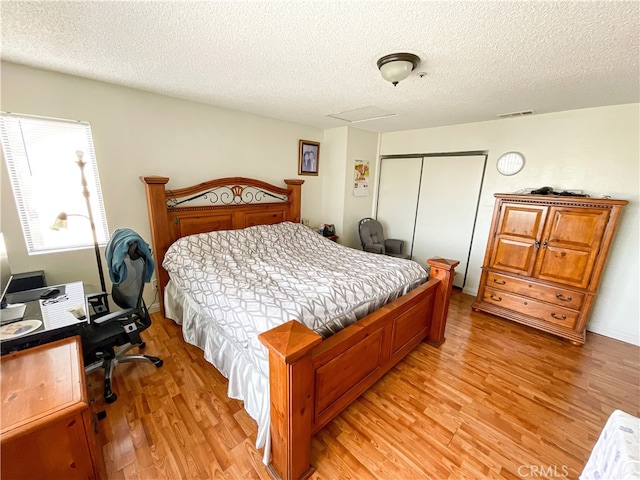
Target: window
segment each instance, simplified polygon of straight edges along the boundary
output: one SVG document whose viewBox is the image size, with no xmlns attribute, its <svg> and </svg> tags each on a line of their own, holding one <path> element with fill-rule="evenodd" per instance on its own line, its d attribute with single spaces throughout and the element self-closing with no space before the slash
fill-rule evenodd
<svg viewBox="0 0 640 480">
<path fill-rule="evenodd" d="M 107 243 L 109 236 L 92 138 L 90 123 L 86 122 L 19 115 L 2 112 L 0 119 L 0 132 L 3 151 L 25 240 L 29 254 L 36 254 L 93 247 L 93 240 L 81 178 L 81 172 L 76 151 L 84 152 L 83 160 L 86 164 L 84 170 L 98 242 L 103 246 Z M 50 228 L 62 211 L 68 215 L 67 229 L 54 230 Z"/>
</svg>

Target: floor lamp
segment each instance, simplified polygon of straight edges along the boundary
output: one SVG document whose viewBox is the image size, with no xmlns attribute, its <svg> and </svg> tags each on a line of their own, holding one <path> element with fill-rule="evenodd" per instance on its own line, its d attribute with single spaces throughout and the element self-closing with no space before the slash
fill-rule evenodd
<svg viewBox="0 0 640 480">
<path fill-rule="evenodd" d="M 75 151 L 78 158 L 77 165 L 79 166 L 81 173 L 81 181 L 83 189 L 83 195 L 85 199 L 88 213 L 88 216 L 80 214 L 69 214 L 62 212 L 59 214 L 51 228 L 54 230 L 65 229 L 67 226 L 67 218 L 70 216 L 78 216 L 88 218 L 90 224 L 93 240 L 96 259 L 100 280 L 101 291 L 107 293 L 98 241 L 89 197 L 90 197 L 84 172 L 84 168 L 86 164 L 83 160 L 84 153 L 81 151 Z"/>
</svg>

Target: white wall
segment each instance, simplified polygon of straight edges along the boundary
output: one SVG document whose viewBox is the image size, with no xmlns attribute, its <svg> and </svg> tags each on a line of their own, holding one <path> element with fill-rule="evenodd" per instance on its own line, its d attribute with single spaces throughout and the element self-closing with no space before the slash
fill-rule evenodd
<svg viewBox="0 0 640 480">
<path fill-rule="evenodd" d="M 321 162 L 318 167 L 323 170 L 323 174 L 327 180 L 323 185 L 321 211 L 322 220 L 317 224 L 335 224 L 336 229 L 336 234 L 342 238 L 343 233 L 342 229 L 344 214 L 344 175 L 348 137 L 348 127 L 341 127 L 324 130 L 324 142 L 321 148 Z M 317 225 L 312 222 L 311 226 Z"/>
<path fill-rule="evenodd" d="M 150 242 L 150 236 L 144 189 L 139 176 L 158 175 L 170 177 L 169 187 L 183 187 L 209 179 L 230 176 L 253 177 L 283 186 L 284 178 L 303 178 L 302 216 L 320 224 L 323 171 L 321 163 L 319 177 L 297 176 L 298 140 L 303 139 L 322 142 L 323 130 L 228 110 L 75 77 L 2 62 L 1 80 L 2 110 L 33 115 L 85 120 L 91 123 L 109 229 L 130 227 Z M 12 271 L 19 272 L 44 269 L 50 284 L 82 279 L 90 291 L 99 289 L 94 256 L 91 250 L 33 256 L 27 254 L 4 160 L 2 166 L 1 229 L 4 233 Z M 147 290 L 145 297 L 148 302 L 153 298 L 153 293 Z M 79 185 L 79 205 L 83 202 Z"/>
<path fill-rule="evenodd" d="M 323 223 L 333 223 L 336 227 L 336 232 L 339 237 L 339 243 L 357 249 L 361 249 L 357 228 L 357 224 L 360 219 L 371 215 L 371 210 L 373 194 L 368 197 L 354 197 L 353 189 L 354 160 L 361 160 L 369 161 L 371 166 L 370 179 L 371 188 L 375 177 L 375 169 L 377 154 L 379 134 L 350 127 L 339 127 L 324 130 L 323 162 L 328 176 L 323 183 L 322 208 Z"/>
<path fill-rule="evenodd" d="M 342 243 L 353 248 L 361 249 L 357 225 L 360 219 L 372 216 L 372 208 L 374 191 L 373 185 L 377 176 L 377 154 L 379 138 L 379 134 L 354 128 L 349 128 L 345 172 L 345 184 L 344 203 L 345 207 L 343 229 Z M 370 197 L 357 197 L 353 195 L 354 173 L 355 160 L 370 161 L 369 183 Z"/>
<path fill-rule="evenodd" d="M 640 345 L 639 280 L 639 213 L 638 206 L 640 186 L 640 110 L 638 104 L 624 105 L 568 111 L 558 113 L 436 128 L 381 134 L 380 155 L 450 152 L 488 150 L 489 154 L 468 273 L 466 292 L 475 295 L 477 291 L 494 202 L 493 193 L 512 193 L 524 188 L 550 185 L 556 189 L 581 189 L 593 197 L 607 195 L 613 198 L 629 200 L 629 204 L 624 210 L 602 279 L 598 297 L 587 328 L 591 331 Z M 495 164 L 499 156 L 507 151 L 518 151 L 524 154 L 527 163 L 521 173 L 507 178 L 497 173 Z"/>
</svg>

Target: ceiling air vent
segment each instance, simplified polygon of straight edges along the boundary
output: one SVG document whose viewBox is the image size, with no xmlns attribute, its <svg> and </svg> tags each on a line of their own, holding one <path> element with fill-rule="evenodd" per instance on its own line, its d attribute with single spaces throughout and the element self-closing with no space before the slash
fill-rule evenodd
<svg viewBox="0 0 640 480">
<path fill-rule="evenodd" d="M 507 113 L 499 114 L 495 116 L 498 118 L 507 118 L 520 117 L 530 115 L 534 113 L 533 110 L 525 110 L 527 111 L 522 111 Z"/>
<path fill-rule="evenodd" d="M 357 123 L 372 120 L 381 119 L 387 117 L 392 117 L 398 114 L 386 111 L 374 106 L 369 106 L 348 111 L 340 112 L 341 113 L 326 115 L 329 117 L 349 122 L 350 123 Z"/>
</svg>

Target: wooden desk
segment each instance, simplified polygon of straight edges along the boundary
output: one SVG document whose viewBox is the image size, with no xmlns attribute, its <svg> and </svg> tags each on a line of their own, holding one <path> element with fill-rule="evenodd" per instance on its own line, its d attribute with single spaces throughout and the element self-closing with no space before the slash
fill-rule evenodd
<svg viewBox="0 0 640 480">
<path fill-rule="evenodd" d="M 22 303 L 26 304 L 25 321 L 33 320 L 40 321 L 40 326 L 31 332 L 17 337 L 6 336 L 0 339 L 0 354 L 2 355 L 80 334 L 81 329 L 85 327 L 87 323 L 86 318 L 79 320 L 71 313 L 70 309 L 79 306 L 84 309 L 85 315 L 88 311 L 86 298 L 82 282 L 73 282 L 65 284 L 55 285 L 59 292 L 56 297 L 46 300 L 40 300 L 41 292 L 53 287 L 48 287 L 8 294 L 6 299 L 10 303 Z M 8 328 L 19 326 L 25 323 L 19 321 L 6 326 Z"/>
<path fill-rule="evenodd" d="M 0 381 L 1 402 L 0 417 L 0 470 L 2 479 L 94 479 L 105 478 L 102 458 L 96 446 L 96 435 L 88 402 L 82 358 L 80 338 L 76 336 L 6 355 L 0 359 L 2 374 Z"/>
</svg>

